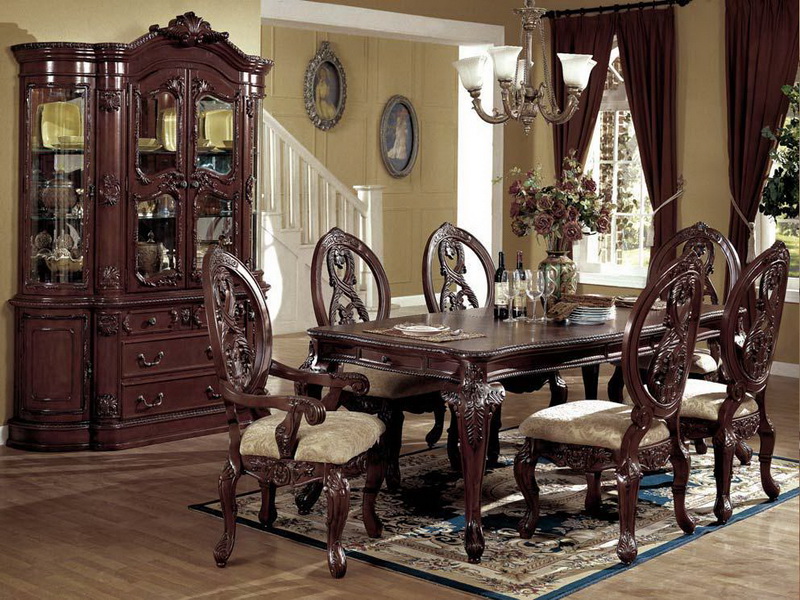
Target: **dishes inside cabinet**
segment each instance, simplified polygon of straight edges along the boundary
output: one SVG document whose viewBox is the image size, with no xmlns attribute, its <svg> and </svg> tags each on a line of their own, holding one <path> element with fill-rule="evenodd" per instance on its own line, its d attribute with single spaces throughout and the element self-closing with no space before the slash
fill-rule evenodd
<svg viewBox="0 0 800 600">
<path fill-rule="evenodd" d="M 162 146 L 159 142 L 157 138 L 140 138 L 138 141 L 138 148 L 140 152 L 154 152 L 162 148 Z"/>
<path fill-rule="evenodd" d="M 177 151 L 177 112 L 175 108 L 165 108 L 159 115 L 161 139 L 162 144 L 165 150 L 172 152 Z"/>
<path fill-rule="evenodd" d="M 78 104 L 70 102 L 50 102 L 40 105 L 40 128 L 42 145 L 47 148 L 58 149 L 62 143 L 60 138 L 79 139 L 82 148 L 83 130 L 81 108 Z"/>
<path fill-rule="evenodd" d="M 78 195 L 73 183 L 64 171 L 56 171 L 55 175 L 52 179 L 45 182 L 39 193 L 40 203 L 42 207 L 48 210 L 54 210 L 58 209 L 63 211 L 72 209 L 78 203 Z"/>
<path fill-rule="evenodd" d="M 217 148 L 232 148 L 233 128 L 233 112 L 229 109 L 218 109 L 204 112 L 204 127 L 205 137 L 210 141 L 211 145 Z M 231 143 L 229 146 L 224 146 L 226 141 Z"/>
</svg>

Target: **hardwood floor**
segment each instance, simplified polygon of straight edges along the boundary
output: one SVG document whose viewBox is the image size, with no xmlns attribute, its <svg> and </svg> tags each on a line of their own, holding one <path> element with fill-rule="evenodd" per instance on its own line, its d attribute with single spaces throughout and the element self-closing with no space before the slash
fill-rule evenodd
<svg viewBox="0 0 800 600">
<path fill-rule="evenodd" d="M 187 505 L 216 497 L 216 478 L 224 461 L 226 437 L 222 434 L 117 452 L 29 453 L 0 447 L 0 599 L 89 599 L 232 598 L 403 599 L 418 597 L 446 600 L 474 597 L 350 559 L 344 580 L 330 578 L 323 552 L 243 527 L 238 528 L 236 548 L 227 569 L 216 568 L 211 552 L 222 530 L 221 521 L 187 510 Z M 798 498 L 728 527 L 572 595 L 569 599 L 620 598 L 649 599 L 673 596 L 678 589 L 684 599 L 713 597 L 733 599 L 798 598 Z M 768 396 L 771 415 L 778 432 L 776 454 L 798 459 L 798 380 L 772 377 Z M 547 394 L 540 392 L 526 397 L 510 395 L 504 406 L 504 425 L 514 425 L 532 410 L 547 404 Z M 423 447 L 431 417 L 407 415 L 403 446 L 408 450 Z M 283 337 L 277 341 L 276 357 L 292 365 L 301 363 L 307 345 L 300 337 Z M 579 371 L 566 372 L 573 399 L 582 392 Z M 253 481 L 244 481 L 241 491 L 254 488 Z M 611 370 L 603 370 L 604 382 Z"/>
</svg>

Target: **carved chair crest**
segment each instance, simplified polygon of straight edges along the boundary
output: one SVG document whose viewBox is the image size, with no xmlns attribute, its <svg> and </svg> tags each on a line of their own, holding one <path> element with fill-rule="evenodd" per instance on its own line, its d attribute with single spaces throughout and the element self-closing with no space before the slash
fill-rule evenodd
<svg viewBox="0 0 800 600">
<path fill-rule="evenodd" d="M 703 293 L 704 266 L 700 257 L 690 252 L 675 261 L 650 281 L 634 306 L 625 331 L 622 347 L 624 381 L 635 405 L 633 416 L 634 422 L 641 426 L 647 425 L 652 417 L 669 418 L 677 414 L 686 381 L 689 375 L 696 337 Z M 639 368 L 639 357 L 640 339 L 643 329 L 659 324 L 652 319 L 651 307 L 658 298 L 664 298 L 666 303 L 661 324 L 666 330 L 654 348 L 654 355 L 644 377 Z"/>
<path fill-rule="evenodd" d="M 487 296 L 484 305 L 492 305 L 494 296 L 493 281 L 494 267 L 491 258 L 483 245 L 476 238 L 466 231 L 446 222 L 433 232 L 427 241 L 423 256 L 423 290 L 428 310 L 432 312 L 441 312 L 474 308 L 481 306 L 476 294 L 466 279 L 467 270 L 466 263 L 465 246 L 477 255 L 482 264 L 487 285 Z M 439 273 L 444 279 L 438 295 L 434 292 L 433 271 L 434 255 L 438 259 Z"/>
<path fill-rule="evenodd" d="M 357 238 L 337 228 L 333 228 L 319 240 L 315 248 L 312 263 L 312 298 L 315 315 L 319 325 L 338 325 L 370 321 L 369 313 L 359 293 L 358 271 L 356 257 L 360 258 L 371 272 L 378 289 L 378 319 L 388 318 L 390 309 L 390 293 L 388 279 L 379 260 L 372 250 Z M 323 269 L 326 271 L 331 291 L 331 298 L 326 307 L 323 290 Z"/>
<path fill-rule="evenodd" d="M 721 330 L 721 341 L 724 363 L 727 374 L 734 382 L 743 384 L 748 392 L 758 392 L 763 390 L 766 384 L 774 354 L 782 314 L 790 261 L 789 253 L 784 243 L 779 241 L 749 264 L 734 286 L 725 308 Z"/>
<path fill-rule="evenodd" d="M 714 267 L 716 247 L 720 249 L 726 261 L 728 272 L 728 293 L 739 276 L 741 269 L 738 255 L 730 242 L 717 230 L 702 222 L 698 222 L 694 225 L 683 229 L 661 246 L 651 259 L 648 277 L 657 276 L 664 267 L 674 258 L 676 249 L 683 245 L 682 254 L 691 252 L 697 255 L 703 262 L 704 286 L 703 295 L 709 297 L 711 304 L 719 305 L 719 297 L 711 278 L 714 272 Z"/>
</svg>

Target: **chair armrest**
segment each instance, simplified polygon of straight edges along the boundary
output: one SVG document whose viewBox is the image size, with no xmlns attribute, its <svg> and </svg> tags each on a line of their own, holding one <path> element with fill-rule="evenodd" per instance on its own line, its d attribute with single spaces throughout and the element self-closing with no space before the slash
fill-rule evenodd
<svg viewBox="0 0 800 600">
<path fill-rule="evenodd" d="M 366 395 L 370 388 L 369 381 L 364 375 L 358 373 L 336 372 L 330 373 L 301 368 L 301 369 L 294 368 L 273 359 L 270 368 L 270 374 L 281 378 L 300 383 L 333 388 L 342 388 L 349 387 L 353 394 L 360 396 Z"/>
<path fill-rule="evenodd" d="M 314 426 L 323 423 L 326 417 L 326 409 L 320 400 L 303 396 L 276 396 L 248 394 L 237 391 L 222 383 L 222 394 L 226 401 L 252 408 L 267 408 L 281 410 L 286 412 L 286 418 L 276 427 L 275 436 L 281 459 L 293 459 L 298 443 L 297 434 L 303 416 L 309 425 Z"/>
</svg>

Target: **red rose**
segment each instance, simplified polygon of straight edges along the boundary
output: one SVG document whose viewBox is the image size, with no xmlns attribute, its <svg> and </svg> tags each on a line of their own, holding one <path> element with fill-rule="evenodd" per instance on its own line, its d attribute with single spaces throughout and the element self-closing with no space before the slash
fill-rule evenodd
<svg viewBox="0 0 800 600">
<path fill-rule="evenodd" d="M 513 219 L 511 223 L 511 229 L 514 234 L 520 237 L 527 235 L 529 232 L 528 228 L 523 220 L 519 219 Z"/>
<path fill-rule="evenodd" d="M 575 221 L 568 221 L 564 226 L 562 233 L 564 238 L 565 239 L 572 242 L 580 240 L 582 237 L 582 230 L 580 225 Z"/>
<path fill-rule="evenodd" d="M 508 193 L 513 196 L 517 196 L 520 192 L 522 188 L 521 187 L 521 183 L 519 180 L 515 180 L 509 188 Z"/>
<path fill-rule="evenodd" d="M 553 205 L 552 212 L 551 210 L 552 216 L 556 219 L 560 219 L 564 217 L 566 213 L 566 207 L 562 201 L 556 201 Z"/>
<path fill-rule="evenodd" d="M 546 211 L 550 211 L 553 207 L 553 200 L 551 196 L 547 194 L 542 194 L 537 198 L 536 204 L 539 210 Z"/>
<path fill-rule="evenodd" d="M 576 221 L 578 218 L 580 214 L 578 209 L 574 206 L 570 206 L 567 211 L 567 215 L 568 219 L 572 221 Z"/>
<path fill-rule="evenodd" d="M 582 180 L 582 185 L 587 191 L 592 192 L 596 191 L 596 182 L 592 179 L 588 177 L 584 177 Z"/>
<path fill-rule="evenodd" d="M 521 207 L 519 202 L 517 200 L 513 200 L 511 203 L 510 210 L 510 215 L 513 219 L 519 215 Z"/>
<path fill-rule="evenodd" d="M 603 234 L 608 233 L 611 228 L 611 222 L 608 217 L 601 214 L 597 219 L 596 224 L 596 229 L 598 233 Z"/>
<path fill-rule="evenodd" d="M 541 235 L 547 235 L 551 233 L 551 229 L 553 224 L 553 220 L 552 216 L 546 213 L 539 213 L 534 219 L 534 228 L 537 233 Z"/>
</svg>

